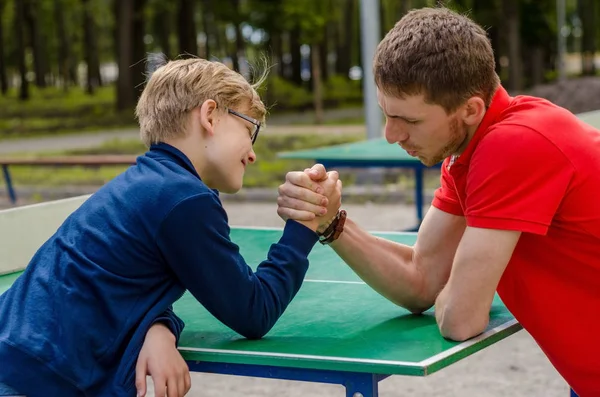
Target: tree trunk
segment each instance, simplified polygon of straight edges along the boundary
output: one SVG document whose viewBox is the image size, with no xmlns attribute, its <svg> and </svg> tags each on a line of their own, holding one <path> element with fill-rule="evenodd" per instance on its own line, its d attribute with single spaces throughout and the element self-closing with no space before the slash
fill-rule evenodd
<svg viewBox="0 0 600 397">
<path fill-rule="evenodd" d="M 69 82 L 69 47 L 65 26 L 65 21 L 63 9 L 63 5 L 61 0 L 54 0 L 54 16 L 57 30 L 58 46 L 58 71 L 60 83 L 62 84 L 65 91 L 68 90 Z"/>
<path fill-rule="evenodd" d="M 165 55 L 167 59 L 171 59 L 173 55 L 170 40 L 172 29 L 172 14 L 170 6 L 163 2 L 161 2 L 154 5 L 155 12 L 153 18 L 152 24 L 155 36 L 163 54 Z"/>
<path fill-rule="evenodd" d="M 15 21 L 14 21 L 16 33 L 16 45 L 20 79 L 20 87 L 19 98 L 24 101 L 29 99 L 29 87 L 27 79 L 27 72 L 25 56 L 26 49 L 25 36 L 25 6 L 24 1 L 15 1 Z"/>
<path fill-rule="evenodd" d="M 46 65 L 44 53 L 40 35 L 40 30 L 38 22 L 38 0 L 21 0 L 17 2 L 22 2 L 26 3 L 25 14 L 26 22 L 29 29 L 32 47 L 36 86 L 40 88 L 46 88 L 46 83 L 45 79 L 46 75 Z"/>
<path fill-rule="evenodd" d="M 146 50 L 144 40 L 145 33 L 144 20 L 144 8 L 146 4 L 146 0 L 135 0 L 134 2 L 132 30 L 133 63 L 131 66 L 132 78 L 133 83 L 131 87 L 133 94 L 134 100 L 137 101 L 145 83 L 145 66 Z"/>
<path fill-rule="evenodd" d="M 298 85 L 302 85 L 303 82 L 301 74 L 302 60 L 300 49 L 301 44 L 300 39 L 301 32 L 299 27 L 295 27 L 290 33 L 290 42 L 291 64 L 292 76 L 291 80 Z"/>
<path fill-rule="evenodd" d="M 320 53 L 319 44 L 313 44 L 311 47 L 311 61 L 312 59 L 311 75 L 313 92 L 315 115 L 315 124 L 322 124 L 324 120 L 323 109 L 323 100 L 322 87 L 321 70 Z"/>
<path fill-rule="evenodd" d="M 284 78 L 285 74 L 285 67 L 283 61 L 283 43 L 282 36 L 281 32 L 272 32 L 272 36 L 270 38 L 272 45 L 273 58 L 276 63 L 275 68 L 276 66 L 276 74 L 282 78 Z"/>
<path fill-rule="evenodd" d="M 99 63 L 95 37 L 95 23 L 90 9 L 91 5 L 89 0 L 82 0 L 83 10 L 83 27 L 84 39 L 83 43 L 84 49 L 84 58 L 87 66 L 86 77 L 86 91 L 89 95 L 93 95 L 96 89 L 100 85 L 99 70 Z"/>
<path fill-rule="evenodd" d="M 5 0 L 0 0 L 0 90 L 2 95 L 6 95 L 8 90 L 8 82 L 6 68 L 6 60 L 4 51 L 4 42 L 5 44 L 3 30 L 4 29 L 3 24 L 3 19 L 2 17 L 4 13 L 5 4 Z"/>
<path fill-rule="evenodd" d="M 202 25 L 204 32 L 206 38 L 204 46 L 204 53 L 203 55 L 204 59 L 209 59 L 211 52 L 211 41 L 212 35 L 210 27 L 211 23 L 209 5 L 206 3 L 211 0 L 205 0 L 202 6 L 201 14 L 202 18 Z"/>
<path fill-rule="evenodd" d="M 132 89 L 133 83 L 131 66 L 133 58 L 133 41 L 131 27 L 133 22 L 134 4 L 134 0 L 120 0 L 116 2 L 117 49 L 118 55 L 118 66 L 117 95 L 117 109 L 121 111 L 135 107 L 135 100 L 134 93 Z"/>
<path fill-rule="evenodd" d="M 320 62 L 321 75 L 321 79 L 323 83 L 328 81 L 329 75 L 329 63 L 328 59 L 329 45 L 328 34 L 333 27 L 330 23 L 326 23 L 324 27 L 324 37 L 319 47 L 320 52 L 319 56 Z"/>
<path fill-rule="evenodd" d="M 509 89 L 515 92 L 520 91 L 522 87 L 521 54 L 520 49 L 520 24 L 517 0 L 504 0 L 503 4 L 505 20 L 506 32 L 508 39 L 509 76 Z"/>
<path fill-rule="evenodd" d="M 582 49 L 581 53 L 582 61 L 582 74 L 585 75 L 591 76 L 595 75 L 596 71 L 594 60 L 596 49 L 596 27 L 595 22 L 596 14 L 597 0 L 579 0 L 578 5 L 580 10 L 579 15 L 581 16 L 583 33 L 582 40 Z"/>
<path fill-rule="evenodd" d="M 399 7 L 399 11 L 398 20 L 408 12 L 412 7 L 411 0 L 402 0 L 401 3 L 401 7 Z"/>
<path fill-rule="evenodd" d="M 531 51 L 531 82 L 533 86 L 539 85 L 544 82 L 544 49 L 540 46 L 535 46 Z"/>
<path fill-rule="evenodd" d="M 234 16 L 232 22 L 234 26 L 235 30 L 235 41 L 232 53 L 231 54 L 233 69 L 238 72 L 240 72 L 240 63 L 239 58 L 242 53 L 243 55 L 244 47 L 245 49 L 243 36 L 241 30 L 241 26 L 242 19 L 240 15 L 240 0 L 230 0 L 230 3 L 233 10 Z"/>
<path fill-rule="evenodd" d="M 338 42 L 339 42 L 339 46 L 337 50 L 336 67 L 336 73 L 345 76 L 347 79 L 349 76 L 349 71 L 352 65 L 353 53 L 353 48 L 354 44 L 353 40 L 353 36 L 355 28 L 354 17 L 355 6 L 356 0 L 345 0 L 342 20 L 340 25 L 338 25 L 338 31 L 340 35 Z"/>
<path fill-rule="evenodd" d="M 179 51 L 181 55 L 186 54 L 194 56 L 197 56 L 198 52 L 196 40 L 196 30 L 194 22 L 194 12 L 195 14 L 194 0 L 179 0 L 178 21 L 178 29 Z"/>
</svg>

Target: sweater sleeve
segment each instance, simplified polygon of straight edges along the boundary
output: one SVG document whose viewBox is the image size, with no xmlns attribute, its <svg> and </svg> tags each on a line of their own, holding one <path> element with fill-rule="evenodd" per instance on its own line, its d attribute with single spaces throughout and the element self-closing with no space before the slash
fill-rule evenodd
<svg viewBox="0 0 600 397">
<path fill-rule="evenodd" d="M 300 288 L 308 267 L 308 255 L 319 238 L 312 230 L 294 221 L 287 221 L 279 241 L 271 245 L 266 257 L 253 272 L 239 252 L 239 248 L 230 238 L 230 231 L 225 211 L 217 197 L 212 192 L 191 197 L 178 204 L 163 221 L 157 236 L 157 243 L 161 253 L 180 281 L 203 306 L 221 322 L 246 338 L 255 339 L 260 338 L 268 332 L 283 313 Z"/>
<path fill-rule="evenodd" d="M 176 340 L 176 344 L 178 344 L 181 333 L 184 327 L 184 323 L 173 311 L 171 306 L 167 310 L 154 320 L 153 324 L 157 323 L 161 323 L 168 327 L 171 332 L 175 336 Z"/>
</svg>

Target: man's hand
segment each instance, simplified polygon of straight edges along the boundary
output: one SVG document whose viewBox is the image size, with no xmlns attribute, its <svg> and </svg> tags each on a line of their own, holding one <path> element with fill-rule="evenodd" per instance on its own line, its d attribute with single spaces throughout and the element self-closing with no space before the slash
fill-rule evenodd
<svg viewBox="0 0 600 397">
<path fill-rule="evenodd" d="M 146 376 L 148 375 L 152 376 L 156 397 L 180 397 L 185 396 L 191 387 L 191 380 L 188 367 L 176 347 L 175 341 L 175 337 L 167 327 L 160 323 L 156 323 L 147 332 L 144 343 L 139 355 L 136 367 L 136 387 L 138 396 L 145 396 L 147 391 Z"/>
<path fill-rule="evenodd" d="M 336 171 L 327 172 L 322 165 L 318 164 L 304 171 L 291 172 L 287 173 L 285 183 L 279 186 L 278 213 L 283 220 L 292 219 L 304 224 L 315 231 L 321 226 L 329 223 L 336 214 L 341 204 L 341 192 L 342 184 Z"/>
</svg>

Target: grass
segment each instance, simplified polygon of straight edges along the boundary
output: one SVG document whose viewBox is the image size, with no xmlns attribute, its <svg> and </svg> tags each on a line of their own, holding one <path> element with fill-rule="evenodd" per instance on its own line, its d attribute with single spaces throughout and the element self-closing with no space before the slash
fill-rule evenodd
<svg viewBox="0 0 600 397">
<path fill-rule="evenodd" d="M 244 186 L 248 188 L 257 187 L 275 187 L 282 183 L 287 172 L 291 170 L 303 169 L 310 166 L 314 163 L 309 160 L 293 160 L 277 158 L 277 153 L 283 151 L 304 149 L 353 142 L 364 139 L 363 134 L 347 135 L 325 135 L 300 134 L 296 135 L 276 136 L 265 137 L 257 142 L 255 149 L 258 161 L 248 168 L 245 175 Z M 16 186 L 32 185 L 49 187 L 84 186 L 98 186 L 106 183 L 125 170 L 127 166 L 104 166 L 96 168 L 68 167 L 12 166 L 10 170 L 13 181 Z M 137 140 L 112 140 L 94 148 L 42 153 L 45 156 L 99 154 L 143 154 L 146 148 Z M 350 173 L 342 175 L 343 184 L 349 184 L 353 182 L 354 176 Z"/>
<path fill-rule="evenodd" d="M 94 95 L 87 95 L 82 88 L 74 87 L 66 91 L 53 87 L 42 89 L 31 86 L 30 99 L 26 101 L 18 100 L 18 93 L 16 89 L 9 90 L 6 96 L 0 96 L 0 139 L 10 139 L 34 136 L 55 135 L 71 132 L 91 131 L 134 126 L 135 122 L 132 111 L 117 112 L 115 105 L 115 89 L 111 86 L 99 88 Z"/>
</svg>

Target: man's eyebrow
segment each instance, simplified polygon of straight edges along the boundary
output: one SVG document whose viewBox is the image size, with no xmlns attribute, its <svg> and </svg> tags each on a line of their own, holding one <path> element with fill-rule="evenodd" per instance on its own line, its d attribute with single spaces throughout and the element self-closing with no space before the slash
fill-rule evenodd
<svg viewBox="0 0 600 397">
<path fill-rule="evenodd" d="M 384 112 L 384 115 L 388 118 L 398 118 L 407 121 L 416 121 L 419 119 L 417 118 L 410 117 L 399 115 L 391 115 Z"/>
<path fill-rule="evenodd" d="M 388 114 L 383 108 L 379 102 L 378 101 L 378 106 L 379 106 L 382 112 L 386 118 L 397 118 L 402 119 L 406 121 L 416 121 L 420 119 L 418 118 L 416 118 L 399 115 Z"/>
</svg>

